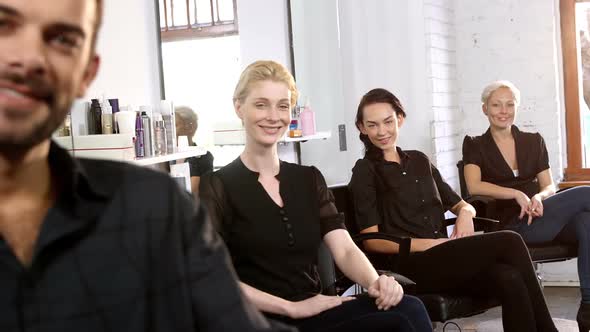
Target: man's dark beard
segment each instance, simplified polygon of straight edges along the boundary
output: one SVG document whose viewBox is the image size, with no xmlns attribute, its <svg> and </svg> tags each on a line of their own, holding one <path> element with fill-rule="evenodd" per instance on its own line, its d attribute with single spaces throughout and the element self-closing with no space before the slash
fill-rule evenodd
<svg viewBox="0 0 590 332">
<path fill-rule="evenodd" d="M 64 120 L 67 113 L 67 111 L 60 111 L 58 115 L 56 111 L 52 110 L 48 118 L 31 129 L 28 135 L 20 137 L 0 137 L 0 153 L 10 158 L 19 158 L 19 155 L 24 155 L 33 147 L 50 137 L 55 130 L 59 127 Z"/>
<path fill-rule="evenodd" d="M 26 136 L 18 137 L 0 137 L 0 153 L 8 157 L 12 156 L 15 158 L 26 153 L 32 148 L 51 136 L 51 135 L 60 125 L 64 120 L 69 108 L 69 103 L 67 107 L 59 107 L 56 102 L 54 91 L 51 85 L 47 82 L 39 78 L 31 78 L 11 73 L 0 73 L 0 79 L 11 82 L 16 85 L 24 85 L 31 89 L 33 97 L 40 99 L 45 101 L 50 109 L 47 119 L 35 125 Z"/>
</svg>

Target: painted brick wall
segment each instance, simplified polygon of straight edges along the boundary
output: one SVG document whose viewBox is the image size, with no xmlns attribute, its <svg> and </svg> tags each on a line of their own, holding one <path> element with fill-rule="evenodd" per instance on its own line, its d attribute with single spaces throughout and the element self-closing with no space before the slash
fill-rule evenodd
<svg viewBox="0 0 590 332">
<path fill-rule="evenodd" d="M 521 90 L 522 100 L 516 123 L 522 130 L 541 133 L 546 141 L 554 178 L 557 182 L 562 176 L 563 164 L 562 159 L 559 90 L 559 79 L 558 70 L 560 63 L 557 56 L 556 25 L 558 13 L 554 1 L 490 0 L 455 0 L 456 53 L 459 106 L 465 134 L 478 135 L 484 132 L 488 126 L 487 120 L 481 112 L 480 93 L 489 82 L 499 79 L 509 79 Z"/>
<path fill-rule="evenodd" d="M 456 26 L 455 21 L 454 2 L 450 0 L 424 0 L 424 14 L 427 66 L 427 84 L 429 91 L 430 106 L 433 113 L 433 120 L 431 124 L 431 135 L 433 146 L 433 152 L 432 161 L 439 169 L 442 175 L 454 189 L 459 190 L 456 162 L 460 159 L 461 149 L 459 140 L 464 131 L 462 127 L 458 90 L 457 69 Z"/>
</svg>

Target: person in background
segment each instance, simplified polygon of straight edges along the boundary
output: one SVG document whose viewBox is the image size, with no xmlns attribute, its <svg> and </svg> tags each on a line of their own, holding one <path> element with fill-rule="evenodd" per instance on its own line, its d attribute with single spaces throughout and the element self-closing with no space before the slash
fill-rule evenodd
<svg viewBox="0 0 590 332">
<path fill-rule="evenodd" d="M 510 81 L 496 81 L 485 87 L 481 97 L 483 112 L 489 123 L 489 129 L 481 136 L 465 136 L 463 144 L 463 156 L 465 181 L 470 194 L 490 196 L 497 199 L 496 206 L 497 215 L 491 216 L 501 221 L 502 228 L 518 232 L 526 243 L 533 244 L 545 243 L 554 241 L 576 245 L 578 249 L 578 272 L 581 290 L 581 304 L 576 318 L 581 330 L 590 331 L 590 186 L 582 186 L 556 193 L 549 163 L 548 152 L 543 137 L 538 133 L 523 132 L 514 124 L 520 102 L 520 91 Z"/>
<path fill-rule="evenodd" d="M 88 332 L 109 331 L 285 331 L 283 324 L 272 326 L 241 293 L 223 243 L 214 231 L 203 208 L 195 204 L 190 196 L 179 188 L 168 175 L 122 162 L 74 158 L 49 138 L 64 120 L 75 98 L 83 97 L 98 71 L 99 59 L 95 49 L 96 38 L 102 17 L 103 0 L 0 0 L 0 331 L 84 331 Z"/>
<path fill-rule="evenodd" d="M 175 107 L 175 115 L 176 131 L 177 137 L 184 136 L 188 137 L 189 146 L 196 146 L 196 144 L 193 140 L 198 127 L 198 116 L 191 108 L 184 106 Z M 192 193 L 196 196 L 198 195 L 199 182 L 201 176 L 209 172 L 213 171 L 214 156 L 208 151 L 204 155 L 193 157 L 187 159 L 190 168 L 191 184 Z"/>
<path fill-rule="evenodd" d="M 549 312 L 526 246 L 520 236 L 514 232 L 504 231 L 474 235 L 475 209 L 460 198 L 444 180 L 438 170 L 424 153 L 412 150 L 404 151 L 396 144 L 407 113 L 397 97 L 385 89 L 373 89 L 363 96 L 357 108 L 356 124 L 365 148 L 365 156 L 355 164 L 349 187 L 353 199 L 356 219 L 361 233 L 382 232 L 411 239 L 410 255 L 400 265 L 400 272 L 415 281 L 418 293 L 437 293 L 444 292 L 498 298 L 502 306 L 502 319 L 504 331 L 511 332 L 534 331 L 557 331 Z M 368 240 L 364 243 L 366 251 L 384 254 L 396 254 L 400 248 L 395 243 L 383 240 Z M 452 211 L 458 218 L 449 237 L 443 223 L 446 210 Z"/>
<path fill-rule="evenodd" d="M 246 144 L 243 153 L 228 165 L 203 177 L 201 181 L 200 196 L 211 214 L 215 226 L 227 244 L 244 293 L 268 317 L 275 318 L 296 326 L 302 331 L 321 331 L 326 332 L 349 331 L 432 331 L 432 326 L 424 306 L 418 298 L 404 295 L 402 287 L 393 277 L 379 276 L 365 256 L 353 242 L 343 224 L 343 215 L 338 213 L 331 194 L 322 175 L 317 168 L 279 161 L 277 145 L 290 124 L 292 108 L 295 104 L 298 94 L 293 77 L 284 66 L 272 61 L 258 61 L 251 64 L 242 72 L 234 93 L 234 107 L 245 128 Z M 368 295 L 360 295 L 355 298 L 322 295 L 320 281 L 317 269 L 318 250 L 322 241 L 330 251 L 336 264 L 345 275 L 368 290 Z"/>
</svg>

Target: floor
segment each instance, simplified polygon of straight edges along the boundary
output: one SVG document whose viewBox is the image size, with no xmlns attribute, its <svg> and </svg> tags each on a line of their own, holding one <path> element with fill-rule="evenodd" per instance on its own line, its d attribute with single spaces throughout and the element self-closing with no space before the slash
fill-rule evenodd
<svg viewBox="0 0 590 332">
<path fill-rule="evenodd" d="M 544 292 L 551 314 L 560 332 L 578 332 L 577 324 L 575 323 L 575 319 L 579 305 L 580 297 L 578 287 L 545 287 Z M 483 332 L 489 332 L 502 331 L 501 318 L 501 311 L 499 307 L 482 314 L 462 319 L 452 321 L 458 324 L 463 332 L 470 332 L 474 331 Z M 448 324 L 444 331 L 460 331 L 454 325 Z M 443 330 L 443 324 L 437 323 L 434 331 L 442 332 Z"/>
</svg>

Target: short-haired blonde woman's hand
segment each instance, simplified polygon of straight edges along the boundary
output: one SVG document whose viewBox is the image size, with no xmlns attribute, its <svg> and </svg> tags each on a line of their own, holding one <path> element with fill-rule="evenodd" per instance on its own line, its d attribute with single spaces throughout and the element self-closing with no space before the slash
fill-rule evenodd
<svg viewBox="0 0 590 332">
<path fill-rule="evenodd" d="M 375 302 L 379 310 L 387 310 L 396 305 L 400 302 L 404 294 L 402 286 L 391 276 L 381 275 L 373 283 L 368 289 L 368 293 L 370 297 L 376 298 Z"/>
<path fill-rule="evenodd" d="M 514 190 L 514 195 L 513 193 L 514 198 L 520 207 L 521 209 L 519 216 L 519 220 L 526 216 L 527 214 L 528 218 L 527 224 L 528 222 L 529 226 L 532 221 L 532 217 L 529 213 L 530 211 L 530 200 L 528 196 L 521 191 L 517 190 Z"/>
<path fill-rule="evenodd" d="M 544 210 L 541 196 L 539 194 L 535 194 L 530 200 L 529 209 L 529 214 L 533 217 L 539 217 L 543 216 L 543 214 Z"/>
</svg>

